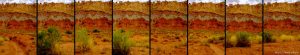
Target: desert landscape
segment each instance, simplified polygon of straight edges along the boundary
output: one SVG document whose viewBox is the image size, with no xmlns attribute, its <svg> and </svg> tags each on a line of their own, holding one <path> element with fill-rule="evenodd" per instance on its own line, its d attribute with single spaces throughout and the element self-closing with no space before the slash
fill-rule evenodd
<svg viewBox="0 0 300 55">
<path fill-rule="evenodd" d="M 117 1 L 119 2 L 114 2 L 113 7 L 113 18 L 114 22 L 113 24 L 114 28 L 113 35 L 113 55 L 149 55 L 150 48 L 149 37 L 150 37 L 149 34 L 150 29 L 149 28 L 149 6 L 148 2 L 134 1 Z"/>
<path fill-rule="evenodd" d="M 224 49 L 225 39 L 225 21 L 224 15 L 225 13 L 225 6 L 224 8 L 225 2 L 216 3 L 208 2 L 192 2 L 190 3 L 189 4 L 189 21 L 188 25 L 189 30 L 188 37 L 189 50 L 188 54 L 191 55 L 224 55 L 225 53 Z"/>
<path fill-rule="evenodd" d="M 39 3 L 38 4 L 38 34 L 37 41 L 38 41 L 37 45 L 38 55 L 73 55 L 75 50 L 74 49 L 74 10 L 74 4 L 72 3 L 57 3 L 51 2 L 53 3 L 45 2 L 41 2 Z"/>
<path fill-rule="evenodd" d="M 75 39 L 76 43 L 75 52 L 76 55 L 113 55 L 111 54 L 112 50 L 112 16 L 112 4 L 111 2 L 95 1 L 81 1 L 76 3 L 76 35 Z"/>
<path fill-rule="evenodd" d="M 249 4 L 228 4 L 226 8 L 226 48 L 226 54 L 229 55 L 262 55 L 262 7 L 261 3 L 255 4 L 251 4 L 247 3 Z"/>
<path fill-rule="evenodd" d="M 4 3 L 0 4 L 0 43 L 0 55 L 36 55 L 36 16 L 36 5 L 34 4 L 16 3 L 7 3 L 3 4 Z"/>
<path fill-rule="evenodd" d="M 264 55 L 299 55 L 300 53 L 300 46 L 299 48 L 300 42 L 300 7 L 300 2 L 295 2 L 291 3 L 285 2 L 277 2 L 273 3 L 267 3 L 263 6 L 265 7 L 264 12 L 264 28 L 265 32 L 264 51 L 265 52 Z"/>
<path fill-rule="evenodd" d="M 181 55 L 186 55 L 187 53 L 187 9 L 187 2 L 185 1 L 153 1 L 151 4 L 151 40 L 150 38 L 151 44 L 151 54 L 156 55 L 174 55 L 172 54 Z"/>
<path fill-rule="evenodd" d="M 279 1 L 271 0 L 264 0 L 264 6 L 261 0 L 227 0 L 226 2 L 219 0 L 146 0 L 75 0 L 76 4 L 73 0 L 38 0 L 38 4 L 33 0 L 18 0 L 4 1 L 0 0 L 0 55 L 150 55 L 225 55 L 300 55 L 300 0 L 286 0 Z"/>
</svg>

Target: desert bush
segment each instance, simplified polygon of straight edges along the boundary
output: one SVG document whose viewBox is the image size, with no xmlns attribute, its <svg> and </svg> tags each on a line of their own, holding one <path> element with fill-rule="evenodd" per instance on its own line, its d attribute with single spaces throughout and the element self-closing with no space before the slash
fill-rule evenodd
<svg viewBox="0 0 300 55">
<path fill-rule="evenodd" d="M 64 33 L 68 34 L 72 34 L 72 31 L 69 30 Z"/>
<path fill-rule="evenodd" d="M 268 43 L 275 42 L 275 40 L 272 35 L 272 34 L 267 32 L 263 32 L 262 34 L 264 43 Z"/>
<path fill-rule="evenodd" d="M 293 36 L 289 35 L 284 35 L 284 34 L 280 36 L 279 39 L 279 40 L 283 42 L 288 41 L 295 41 L 297 39 Z"/>
<path fill-rule="evenodd" d="M 253 36 L 249 37 L 249 38 L 251 42 L 251 44 L 258 44 L 262 43 L 263 39 L 261 38 L 264 38 L 260 35 L 257 35 Z"/>
<path fill-rule="evenodd" d="M 227 36 L 226 41 L 225 45 L 226 43 L 226 48 L 235 47 L 237 43 L 237 39 L 236 36 Z"/>
<path fill-rule="evenodd" d="M 246 32 L 239 32 L 236 37 L 237 37 L 237 42 L 236 47 L 249 47 L 250 45 L 250 38 L 249 40 L 250 34 Z"/>
<path fill-rule="evenodd" d="M 226 48 L 235 47 L 249 47 L 250 45 L 250 34 L 246 32 L 239 32 L 235 35 L 229 36 L 226 38 Z"/>
<path fill-rule="evenodd" d="M 0 45 L 4 45 L 3 44 L 4 41 L 8 41 L 10 39 L 2 36 L 0 36 Z"/>
<path fill-rule="evenodd" d="M 75 36 L 76 40 L 75 38 L 76 45 L 76 49 L 77 47 L 76 52 L 83 52 L 87 51 L 91 49 L 91 46 L 93 46 L 93 41 L 88 35 L 88 31 L 86 29 L 82 28 L 76 31 L 76 38 Z"/>
<path fill-rule="evenodd" d="M 127 32 L 123 30 L 116 30 L 118 31 L 114 31 L 113 34 L 113 55 L 129 55 L 130 51 L 130 46 L 131 48 L 133 43 L 129 40 L 130 35 L 131 37 L 131 32 Z"/>
<path fill-rule="evenodd" d="M 95 29 L 91 32 L 95 33 L 99 33 L 101 31 L 97 29 Z"/>
<path fill-rule="evenodd" d="M 223 42 L 225 38 L 225 36 L 215 35 L 214 36 L 210 36 L 208 39 L 209 44 L 210 43 L 214 43 L 215 44 Z"/>
<path fill-rule="evenodd" d="M 37 38 L 38 42 L 38 46 L 36 47 L 38 47 L 38 51 L 42 51 L 37 54 L 39 55 L 51 55 L 56 54 L 55 49 L 54 51 L 55 44 L 57 44 L 61 38 L 61 36 L 59 32 L 56 28 L 52 27 L 51 27 L 49 28 L 47 29 L 49 30 L 43 30 L 38 33 L 38 40 Z"/>
</svg>

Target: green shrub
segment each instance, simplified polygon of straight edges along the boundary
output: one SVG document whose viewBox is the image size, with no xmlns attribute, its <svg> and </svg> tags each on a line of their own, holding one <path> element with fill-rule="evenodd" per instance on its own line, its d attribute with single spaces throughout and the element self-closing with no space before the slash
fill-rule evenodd
<svg viewBox="0 0 300 55">
<path fill-rule="evenodd" d="M 250 34 L 246 32 L 239 32 L 237 36 L 236 35 L 237 39 L 237 42 L 236 47 L 249 47 L 250 45 L 250 38 L 249 40 Z"/>
<path fill-rule="evenodd" d="M 130 35 L 131 37 L 131 32 L 127 32 L 123 30 L 116 30 L 118 31 L 114 31 L 113 36 L 113 55 L 129 55 L 130 51 L 130 46 L 131 48 L 133 43 L 129 40 Z"/>
<path fill-rule="evenodd" d="M 87 51 L 92 48 L 90 47 L 93 46 L 93 41 L 88 35 L 88 33 L 86 29 L 83 28 L 76 31 L 76 35 L 75 39 L 76 37 L 75 41 L 77 45 L 78 44 L 77 46 L 76 44 L 76 49 L 77 47 L 76 51 L 83 52 Z"/>
<path fill-rule="evenodd" d="M 38 51 L 42 51 L 37 54 L 39 55 L 49 55 L 58 54 L 54 51 L 55 45 L 56 44 L 58 43 L 61 38 L 61 36 L 59 32 L 56 28 L 52 27 L 51 27 L 49 28 L 47 29 L 49 30 L 43 30 L 38 33 L 38 40 L 37 38 L 38 42 L 38 46 L 36 47 L 38 47 Z"/>
<path fill-rule="evenodd" d="M 275 40 L 272 35 L 273 34 L 267 33 L 269 32 L 266 32 L 262 33 L 264 43 L 268 43 L 275 42 Z"/>
</svg>

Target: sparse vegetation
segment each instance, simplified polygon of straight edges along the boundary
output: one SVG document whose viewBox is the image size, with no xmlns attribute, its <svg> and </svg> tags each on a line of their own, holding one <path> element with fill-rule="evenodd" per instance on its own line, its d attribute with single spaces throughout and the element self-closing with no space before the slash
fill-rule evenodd
<svg viewBox="0 0 300 55">
<path fill-rule="evenodd" d="M 55 50 L 54 51 L 55 45 L 56 44 L 58 43 L 61 38 L 61 36 L 57 29 L 53 27 L 49 27 L 51 28 L 48 28 L 48 30 L 43 30 L 38 33 L 38 44 L 37 48 L 38 46 L 38 51 L 41 51 L 37 54 L 40 55 L 50 55 L 57 54 Z"/>
<path fill-rule="evenodd" d="M 250 42 L 250 34 L 246 32 L 238 32 L 237 35 L 228 37 L 226 40 L 226 44 L 227 42 L 226 46 L 227 48 L 232 47 L 249 47 L 251 45 Z"/>
<path fill-rule="evenodd" d="M 284 35 L 284 34 L 280 36 L 279 39 L 281 42 L 290 41 L 295 41 L 296 40 L 294 36 L 288 35 Z"/>
<path fill-rule="evenodd" d="M 9 39 L 2 36 L 0 36 L 0 46 L 1 44 L 2 46 L 4 41 L 8 41 Z"/>
<path fill-rule="evenodd" d="M 72 31 L 69 30 L 64 33 L 68 34 L 72 34 Z"/>
<path fill-rule="evenodd" d="M 234 47 L 237 43 L 237 41 L 235 40 L 237 40 L 236 36 L 228 36 L 226 39 L 226 48 Z"/>
<path fill-rule="evenodd" d="M 224 36 L 214 35 L 216 36 L 212 36 L 208 38 L 208 42 L 210 43 L 214 43 L 215 44 L 223 42 L 223 40 L 226 38 Z"/>
<path fill-rule="evenodd" d="M 113 55 L 129 55 L 130 51 L 130 46 L 131 48 L 133 43 L 129 40 L 130 35 L 131 37 L 131 32 L 127 32 L 123 30 L 116 30 L 118 31 L 114 31 L 113 38 L 113 48 L 114 52 L 113 50 Z"/>
<path fill-rule="evenodd" d="M 87 51 L 91 49 L 91 46 L 93 46 L 93 41 L 88 35 L 88 33 L 86 29 L 82 28 L 76 31 L 76 39 L 75 40 L 78 45 L 76 45 L 76 49 L 77 47 L 76 52 L 78 51 L 79 52 L 83 52 Z"/>
<path fill-rule="evenodd" d="M 97 29 L 95 29 L 91 32 L 95 33 L 99 33 L 101 31 Z"/>
<path fill-rule="evenodd" d="M 250 38 L 249 40 L 250 34 L 246 32 L 240 32 L 239 34 L 238 32 L 237 39 L 237 45 L 235 46 L 240 47 L 249 47 L 250 45 Z"/>
<path fill-rule="evenodd" d="M 275 40 L 272 35 L 271 33 L 265 32 L 261 34 L 263 35 L 263 40 L 266 44 L 267 43 L 275 42 Z"/>
</svg>

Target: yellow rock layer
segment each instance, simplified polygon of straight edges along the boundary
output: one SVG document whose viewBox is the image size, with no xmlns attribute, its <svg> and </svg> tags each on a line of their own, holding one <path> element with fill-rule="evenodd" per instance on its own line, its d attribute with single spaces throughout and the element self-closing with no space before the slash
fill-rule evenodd
<svg viewBox="0 0 300 55">
<path fill-rule="evenodd" d="M 92 2 L 90 1 L 86 2 L 80 2 L 76 3 L 76 11 L 97 11 L 104 12 L 108 14 L 112 14 L 112 3 L 111 2 L 107 2 L 95 1 Z"/>
<path fill-rule="evenodd" d="M 184 14 L 188 13 L 187 12 L 187 6 L 186 2 L 182 2 L 170 1 L 164 1 L 162 2 L 157 2 L 150 4 L 152 5 L 151 8 L 152 6 L 151 10 L 154 11 L 169 11 L 178 12 Z"/>
<path fill-rule="evenodd" d="M 224 16 L 225 10 L 224 11 L 225 7 L 224 8 L 225 3 L 223 2 L 221 3 L 193 3 L 191 4 L 190 2 L 189 7 L 189 11 L 188 9 L 189 13 L 192 12 L 206 12 L 213 13 Z"/>
<path fill-rule="evenodd" d="M 230 5 L 226 7 L 226 10 L 227 14 L 247 14 L 252 15 L 257 17 L 261 17 L 262 15 L 262 5 L 261 4 L 253 5 L 245 4 L 239 5 L 241 4 L 237 5 Z"/>
<path fill-rule="evenodd" d="M 0 13 L 3 13 L 1 12 L 6 13 L 23 13 L 31 15 L 36 16 L 36 6 L 32 4 L 17 4 L 13 3 L 15 4 L 0 4 Z"/>
<path fill-rule="evenodd" d="M 145 14 L 149 14 L 149 4 L 146 2 L 121 2 L 119 3 L 115 3 L 113 4 L 113 8 L 114 12 L 121 11 L 127 11 L 136 12 L 140 12 Z"/>
<path fill-rule="evenodd" d="M 300 2 L 296 2 L 298 3 L 277 3 L 265 4 L 264 7 L 264 12 L 281 12 L 288 13 L 300 16 Z"/>
<path fill-rule="evenodd" d="M 61 3 L 46 3 L 42 4 L 39 4 L 38 7 L 38 12 L 58 12 L 65 13 L 70 15 L 74 15 L 74 4 L 73 3 L 69 4 Z"/>
</svg>

